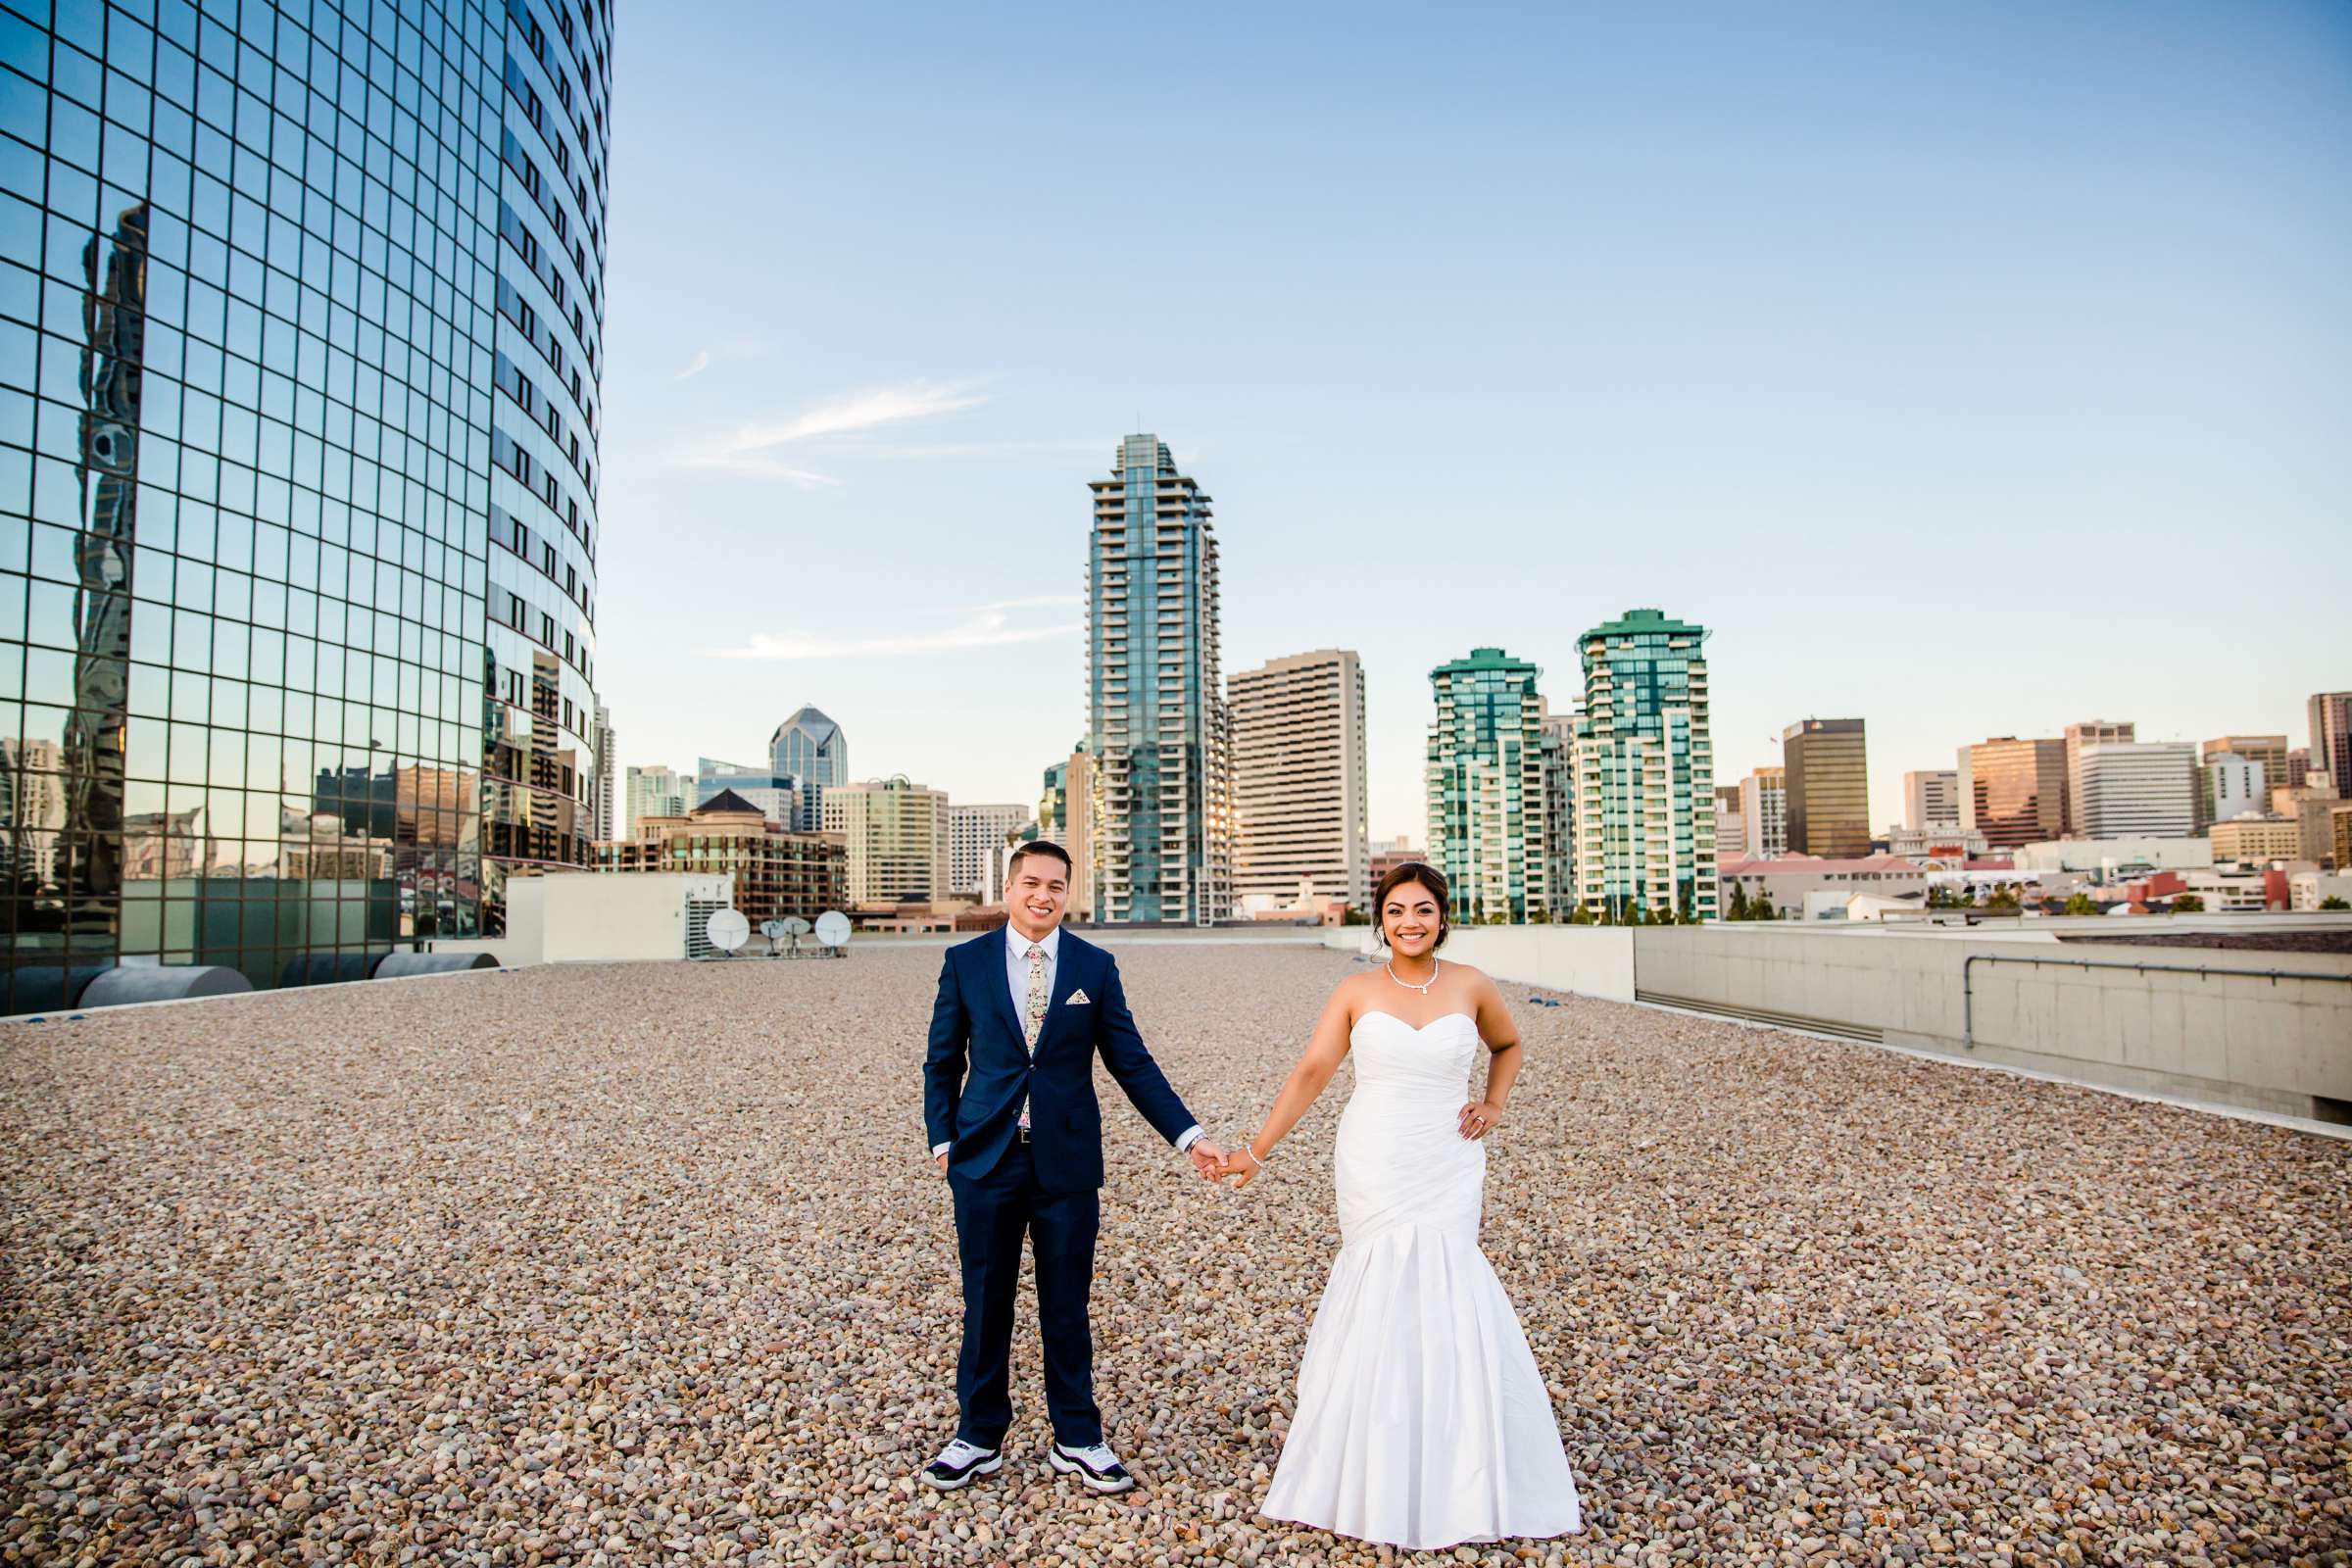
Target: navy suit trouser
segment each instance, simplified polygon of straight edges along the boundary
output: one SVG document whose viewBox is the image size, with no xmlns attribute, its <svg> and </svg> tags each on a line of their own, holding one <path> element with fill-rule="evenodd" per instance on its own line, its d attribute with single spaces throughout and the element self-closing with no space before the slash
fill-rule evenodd
<svg viewBox="0 0 2352 1568">
<path fill-rule="evenodd" d="M 1010 1424 L 1009 1358 L 1024 1234 L 1034 1253 L 1047 1402 L 1056 1442 L 1083 1447 L 1102 1442 L 1101 1416 L 1092 1394 L 1092 1346 L 1089 1306 L 1093 1261 L 1100 1221 L 1100 1191 L 1047 1192 L 1036 1181 L 1031 1145 L 1015 1140 L 993 1169 L 982 1176 L 951 1180 L 961 1267 L 964 1313 L 957 1376 L 960 1439 L 986 1448 L 999 1448 Z"/>
</svg>

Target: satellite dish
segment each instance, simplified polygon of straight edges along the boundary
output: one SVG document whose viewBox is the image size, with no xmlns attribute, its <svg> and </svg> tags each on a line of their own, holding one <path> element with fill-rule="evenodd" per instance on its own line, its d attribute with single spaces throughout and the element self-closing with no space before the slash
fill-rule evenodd
<svg viewBox="0 0 2352 1568">
<path fill-rule="evenodd" d="M 821 913 L 814 925 L 815 936 L 821 945 L 832 948 L 845 947 L 851 938 L 852 931 L 851 922 L 845 914 L 837 910 L 829 910 Z"/>
<path fill-rule="evenodd" d="M 760 928 L 760 934 L 771 942 L 786 934 L 786 923 L 773 919 L 761 921 Z"/>
<path fill-rule="evenodd" d="M 740 911 L 732 908 L 722 908 L 711 913 L 707 922 L 706 934 L 710 946 L 732 954 L 741 948 L 749 941 L 750 931 L 748 920 Z"/>
<path fill-rule="evenodd" d="M 811 926 L 808 920 L 802 917 L 795 916 L 786 918 L 781 924 L 782 929 L 785 934 L 797 937 L 809 934 Z"/>
</svg>

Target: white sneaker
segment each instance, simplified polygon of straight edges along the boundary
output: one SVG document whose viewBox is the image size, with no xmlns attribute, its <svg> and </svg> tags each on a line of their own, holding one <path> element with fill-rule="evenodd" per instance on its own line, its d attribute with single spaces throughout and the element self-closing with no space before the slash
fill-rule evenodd
<svg viewBox="0 0 2352 1568">
<path fill-rule="evenodd" d="M 939 1491 L 953 1491 L 967 1485 L 978 1476 L 992 1474 L 1002 1467 L 1004 1460 L 1001 1450 L 980 1447 L 957 1437 L 951 1442 L 923 1471 L 922 1478 L 926 1484 Z"/>
<path fill-rule="evenodd" d="M 1091 1491 L 1104 1494 L 1118 1494 L 1134 1489 L 1136 1481 L 1106 1445 L 1099 1444 L 1085 1447 L 1074 1447 L 1055 1443 L 1049 1451 L 1049 1462 L 1056 1472 L 1075 1475 Z"/>
</svg>

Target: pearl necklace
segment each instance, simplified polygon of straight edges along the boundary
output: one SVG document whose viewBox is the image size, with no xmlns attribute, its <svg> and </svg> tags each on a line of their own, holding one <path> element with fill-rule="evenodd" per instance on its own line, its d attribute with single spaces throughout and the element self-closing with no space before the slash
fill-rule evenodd
<svg viewBox="0 0 2352 1568">
<path fill-rule="evenodd" d="M 1434 985 L 1438 976 L 1437 962 L 1433 959 L 1432 979 L 1428 983 L 1417 984 L 1403 981 L 1396 975 L 1392 960 L 1383 964 L 1393 982 L 1402 987 L 1414 990 L 1425 996 Z"/>
</svg>

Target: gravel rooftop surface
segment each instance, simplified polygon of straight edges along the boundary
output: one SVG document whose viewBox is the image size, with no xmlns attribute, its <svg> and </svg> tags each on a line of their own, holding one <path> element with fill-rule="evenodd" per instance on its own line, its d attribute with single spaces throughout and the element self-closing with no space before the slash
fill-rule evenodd
<svg viewBox="0 0 2352 1568">
<path fill-rule="evenodd" d="M 863 945 L 845 961 L 571 967 L 340 987 L 0 1027 L 0 1561 L 1367 1563 L 1398 1554 L 1253 1518 L 1282 1444 L 1301 1344 L 1336 1243 L 1328 1161 L 1346 1072 L 1264 1178 L 1243 1194 L 1201 1185 L 1104 1081 L 1109 1176 L 1095 1296 L 1098 1396 L 1141 1492 L 1104 1501 L 1049 1472 L 1031 1298 L 1015 1345 L 1016 1422 L 1002 1474 L 943 1499 L 910 1479 L 951 1431 L 959 1298 L 947 1190 L 921 1155 L 919 1061 L 939 949 Z M 1507 984 L 1529 1061 L 1492 1154 L 1485 1245 L 1524 1319 L 1585 1495 L 1586 1534 L 1422 1558 L 1584 1563 L 2328 1563 L 2352 1562 L 2352 1148 L 2315 1136 L 1842 1044 L 1576 998 L 1545 1007 Z M 1126 985 L 1155 1054 L 1212 1132 L 1246 1131 L 1284 1076 L 1328 988 L 1357 960 L 1314 948 L 1166 943 L 1124 950 Z"/>
</svg>

